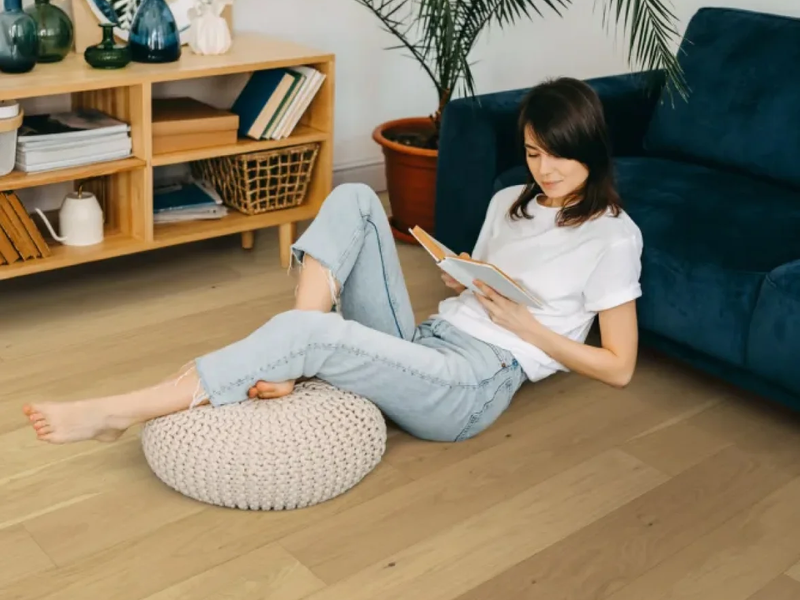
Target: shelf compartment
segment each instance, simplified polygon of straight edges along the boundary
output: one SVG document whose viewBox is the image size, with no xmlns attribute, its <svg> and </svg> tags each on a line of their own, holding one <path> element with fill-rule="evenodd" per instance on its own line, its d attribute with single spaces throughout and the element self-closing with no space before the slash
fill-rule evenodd
<svg viewBox="0 0 800 600">
<path fill-rule="evenodd" d="M 242 214 L 234 209 L 221 219 L 189 221 L 185 222 L 157 224 L 154 227 L 154 246 L 161 247 L 180 244 L 249 231 L 281 225 L 313 218 L 316 213 L 317 207 L 309 203 L 293 208 L 274 211 L 260 215 L 251 216 Z"/>
<path fill-rule="evenodd" d="M 49 239 L 47 241 L 53 254 L 49 257 L 17 262 L 0 266 L 0 280 L 92 262 L 113 258 L 142 251 L 147 249 L 147 243 L 121 233 L 112 233 L 105 234 L 105 239 L 99 244 L 92 246 L 81 247 L 62 245 Z"/>
<path fill-rule="evenodd" d="M 27 173 L 16 171 L 0 178 L 0 191 L 16 190 L 52 184 L 99 177 L 143 168 L 147 165 L 146 161 L 135 157 L 129 158 L 43 172 Z"/>
<path fill-rule="evenodd" d="M 314 142 L 321 142 L 329 139 L 329 134 L 306 125 L 298 125 L 292 135 L 284 139 L 278 140 L 255 140 L 247 138 L 240 138 L 236 144 L 221 146 L 206 147 L 183 151 L 153 155 L 152 166 L 164 166 L 223 156 L 227 156 L 280 148 Z"/>
</svg>

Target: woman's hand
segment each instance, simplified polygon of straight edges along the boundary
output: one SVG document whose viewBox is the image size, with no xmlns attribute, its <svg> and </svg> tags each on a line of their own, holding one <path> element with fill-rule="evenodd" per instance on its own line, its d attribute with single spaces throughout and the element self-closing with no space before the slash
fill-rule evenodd
<svg viewBox="0 0 800 600">
<path fill-rule="evenodd" d="M 450 289 L 454 290 L 458 294 L 460 294 L 467 288 L 461 284 L 445 272 L 442 272 L 441 278 L 446 286 Z M 471 256 L 467 253 L 463 252 L 459 256 L 464 258 L 468 258 Z"/>
<path fill-rule="evenodd" d="M 442 272 L 441 277 L 446 287 L 453 290 L 459 294 L 463 292 L 466 288 L 466 287 L 462 285 L 445 272 Z"/>
<path fill-rule="evenodd" d="M 524 306 L 509 300 L 480 281 L 476 285 L 485 295 L 476 294 L 476 298 L 484 306 L 492 321 L 516 334 L 522 339 L 532 344 L 570 370 L 593 378 L 615 387 L 626 387 L 633 376 L 637 360 L 638 348 L 638 330 L 635 300 L 598 313 L 602 344 L 599 348 L 571 339 L 545 327 Z"/>
<path fill-rule="evenodd" d="M 476 281 L 475 285 L 483 293 L 474 295 L 486 310 L 491 321 L 500 326 L 522 337 L 527 332 L 534 328 L 541 326 L 525 306 L 508 299 L 481 281 Z"/>
</svg>

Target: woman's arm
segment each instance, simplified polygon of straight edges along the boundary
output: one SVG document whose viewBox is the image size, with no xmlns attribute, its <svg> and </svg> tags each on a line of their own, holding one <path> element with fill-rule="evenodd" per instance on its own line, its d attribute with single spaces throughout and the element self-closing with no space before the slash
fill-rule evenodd
<svg viewBox="0 0 800 600">
<path fill-rule="evenodd" d="M 598 313 L 601 337 L 601 347 L 596 347 L 572 340 L 545 327 L 530 314 L 526 307 L 509 300 L 484 284 L 476 282 L 486 296 L 475 295 L 486 309 L 492 321 L 514 332 L 522 339 L 534 345 L 570 370 L 598 380 L 615 387 L 624 387 L 630 382 L 636 366 L 638 351 L 638 330 L 635 300 Z"/>
</svg>

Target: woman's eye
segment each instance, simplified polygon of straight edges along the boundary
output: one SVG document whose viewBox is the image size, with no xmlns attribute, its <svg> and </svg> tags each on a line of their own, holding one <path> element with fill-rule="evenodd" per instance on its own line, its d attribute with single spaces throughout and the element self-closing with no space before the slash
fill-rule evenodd
<svg viewBox="0 0 800 600">
<path fill-rule="evenodd" d="M 528 158 L 538 158 L 539 156 L 539 154 L 533 154 L 529 153 L 527 154 Z"/>
</svg>

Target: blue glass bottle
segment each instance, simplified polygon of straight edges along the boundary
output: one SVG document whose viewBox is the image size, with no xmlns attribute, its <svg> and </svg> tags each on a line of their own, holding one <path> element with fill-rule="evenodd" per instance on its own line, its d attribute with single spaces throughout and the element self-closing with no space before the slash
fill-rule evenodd
<svg viewBox="0 0 800 600">
<path fill-rule="evenodd" d="M 129 30 L 129 47 L 132 61 L 147 63 L 161 63 L 178 61 L 181 55 L 181 43 L 179 30 L 173 14 L 165 0 L 143 0 L 138 9 Z"/>
<path fill-rule="evenodd" d="M 37 32 L 37 25 L 34 19 L 23 11 L 21 0 L 3 0 L 4 11 L 0 15 L 0 71 L 7 73 L 24 73 L 32 70 L 36 64 L 39 44 Z"/>
</svg>

